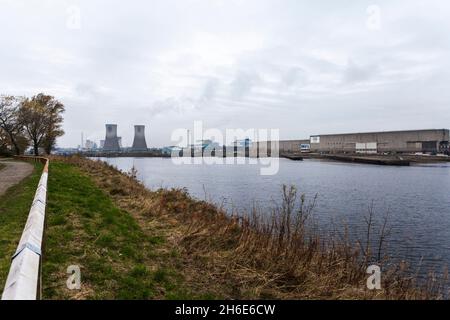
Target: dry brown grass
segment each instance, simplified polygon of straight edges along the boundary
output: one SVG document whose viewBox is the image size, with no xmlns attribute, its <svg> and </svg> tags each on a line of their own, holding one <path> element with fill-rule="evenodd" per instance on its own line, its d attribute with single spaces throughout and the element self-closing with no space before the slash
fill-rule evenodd
<svg viewBox="0 0 450 320">
<path fill-rule="evenodd" d="M 265 219 L 255 211 L 246 217 L 230 216 L 212 204 L 192 199 L 185 190 L 167 190 L 149 191 L 131 175 L 127 175 L 105 163 L 77 157 L 64 158 L 53 158 L 53 160 L 68 162 L 78 167 L 92 178 L 98 186 L 110 194 L 117 206 L 131 213 L 144 230 L 159 230 L 168 240 L 165 250 L 178 254 L 182 263 L 176 267 L 183 276 L 190 291 L 214 293 L 214 297 L 230 299 L 431 299 L 440 298 L 438 281 L 431 281 L 423 286 L 418 286 L 414 276 L 408 276 L 406 264 L 390 266 L 379 253 L 371 254 L 372 245 L 351 244 L 346 238 L 330 237 L 324 240 L 312 228 L 310 216 L 314 203 L 307 204 L 303 197 L 298 198 L 294 188 L 284 188 L 283 193 L 284 198 L 283 205 L 275 210 Z M 382 290 L 366 290 L 366 269 L 375 256 L 383 268 L 382 281 Z M 382 225 L 382 238 L 375 246 L 381 250 L 385 236 L 386 225 Z M 369 220 L 368 231 L 372 228 Z"/>
</svg>

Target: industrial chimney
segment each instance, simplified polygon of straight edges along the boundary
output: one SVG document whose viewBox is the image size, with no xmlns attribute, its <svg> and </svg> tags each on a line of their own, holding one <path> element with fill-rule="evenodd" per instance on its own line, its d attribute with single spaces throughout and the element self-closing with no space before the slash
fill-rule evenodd
<svg viewBox="0 0 450 320">
<path fill-rule="evenodd" d="M 117 125 L 113 124 L 106 124 L 106 136 L 103 148 L 103 151 L 120 151 L 119 140 L 118 142 L 117 131 Z"/>
<path fill-rule="evenodd" d="M 132 151 L 148 151 L 145 136 L 145 126 L 143 125 L 135 125 L 135 134 L 133 143 L 132 147 Z"/>
</svg>

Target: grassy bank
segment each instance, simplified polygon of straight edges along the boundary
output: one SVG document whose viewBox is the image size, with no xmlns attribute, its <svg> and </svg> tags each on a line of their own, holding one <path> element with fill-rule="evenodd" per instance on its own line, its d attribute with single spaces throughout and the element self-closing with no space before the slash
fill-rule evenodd
<svg viewBox="0 0 450 320">
<path fill-rule="evenodd" d="M 303 198 L 297 198 L 292 189 L 285 189 L 285 205 L 273 211 L 271 219 L 263 221 L 256 215 L 245 219 L 228 216 L 213 205 L 192 199 L 184 190 L 167 190 L 149 191 L 132 177 L 100 162 L 75 157 L 66 159 L 56 158 L 51 161 L 47 238 L 44 271 L 44 297 L 49 298 L 193 298 L 259 299 L 398 299 L 437 298 L 435 287 L 418 287 L 413 278 L 405 276 L 403 267 L 384 268 L 382 290 L 369 291 L 366 287 L 367 276 L 366 269 L 370 258 L 361 246 L 337 239 L 323 239 L 309 230 L 307 222 L 310 211 Z M 83 286 L 81 292 L 65 290 L 66 267 L 73 264 L 81 266 Z"/>
<path fill-rule="evenodd" d="M 46 245 L 43 268 L 43 299 L 154 299 L 201 298 L 201 296 L 193 294 L 184 288 L 182 275 L 177 272 L 177 253 L 167 245 L 167 236 L 159 224 L 155 221 L 143 224 L 129 211 L 112 202 L 111 194 L 124 193 L 119 189 L 107 190 L 96 185 L 93 179 L 78 167 L 71 164 L 55 161 L 51 161 L 49 172 L 49 179 L 46 239 Z M 80 291 L 71 291 L 66 288 L 66 268 L 72 265 L 80 266 L 83 286 Z M 115 176 L 104 176 L 119 187 L 120 183 Z"/>
<path fill-rule="evenodd" d="M 26 222 L 28 215 L 40 177 L 43 169 L 41 164 L 35 164 L 35 168 L 32 174 L 16 185 L 7 190 L 0 198 L 0 292 L 3 291 L 4 286 L 8 273 L 11 262 L 11 258 L 16 249 Z"/>
</svg>

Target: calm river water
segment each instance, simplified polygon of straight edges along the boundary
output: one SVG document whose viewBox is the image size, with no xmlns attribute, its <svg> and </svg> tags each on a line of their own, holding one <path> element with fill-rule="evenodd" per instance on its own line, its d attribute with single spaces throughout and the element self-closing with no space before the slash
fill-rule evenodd
<svg viewBox="0 0 450 320">
<path fill-rule="evenodd" d="M 368 208 L 373 201 L 376 216 L 380 218 L 388 212 L 391 231 L 388 244 L 389 253 L 399 259 L 407 259 L 414 268 L 422 264 L 421 273 L 431 269 L 441 271 L 446 265 L 450 265 L 450 163 L 397 167 L 331 162 L 317 160 L 293 161 L 281 158 L 278 174 L 271 176 L 261 176 L 259 165 L 175 165 L 170 159 L 154 158 L 109 158 L 102 159 L 124 171 L 129 171 L 134 165 L 138 172 L 138 177 L 150 189 L 165 187 L 186 187 L 191 195 L 202 200 L 207 200 L 231 209 L 249 211 L 255 204 L 261 208 L 270 208 L 280 200 L 282 184 L 294 185 L 311 200 L 317 195 L 317 203 L 314 210 L 314 216 L 323 232 L 327 232 L 336 225 L 341 228 L 344 223 L 349 227 L 349 232 L 353 238 L 363 239 L 365 230 L 364 218 L 368 213 Z"/>
</svg>

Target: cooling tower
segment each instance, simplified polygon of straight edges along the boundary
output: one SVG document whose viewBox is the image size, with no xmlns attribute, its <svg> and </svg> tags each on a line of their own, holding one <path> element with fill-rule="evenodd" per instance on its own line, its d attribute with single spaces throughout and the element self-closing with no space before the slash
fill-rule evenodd
<svg viewBox="0 0 450 320">
<path fill-rule="evenodd" d="M 143 125 L 136 125 L 135 128 L 135 134 L 133 143 L 132 147 L 132 151 L 148 151 L 145 136 L 145 126 Z"/>
<path fill-rule="evenodd" d="M 120 151 L 119 140 L 118 142 L 117 131 L 117 125 L 113 124 L 106 124 L 106 136 L 103 148 L 103 151 Z"/>
</svg>

